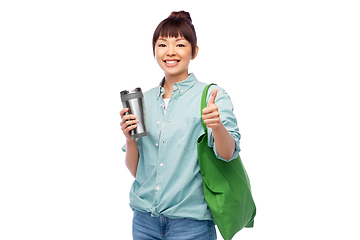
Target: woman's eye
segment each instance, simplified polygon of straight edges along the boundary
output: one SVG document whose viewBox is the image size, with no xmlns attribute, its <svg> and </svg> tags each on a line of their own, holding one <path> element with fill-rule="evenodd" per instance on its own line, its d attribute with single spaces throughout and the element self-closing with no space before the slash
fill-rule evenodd
<svg viewBox="0 0 360 240">
<path fill-rule="evenodd" d="M 159 44 L 158 47 L 166 47 L 166 45 L 164 44 Z"/>
<path fill-rule="evenodd" d="M 181 44 L 176 45 L 179 47 L 185 47 L 185 45 Z"/>
</svg>

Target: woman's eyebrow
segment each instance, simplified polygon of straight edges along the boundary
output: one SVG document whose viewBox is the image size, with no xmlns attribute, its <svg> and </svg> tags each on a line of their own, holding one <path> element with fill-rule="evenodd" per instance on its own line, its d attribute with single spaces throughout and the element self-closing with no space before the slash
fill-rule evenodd
<svg viewBox="0 0 360 240">
<path fill-rule="evenodd" d="M 160 37 L 159 36 L 158 41 L 167 41 L 167 38 Z M 175 41 L 187 40 L 183 37 L 182 37 L 180 38 L 175 39 Z"/>
</svg>

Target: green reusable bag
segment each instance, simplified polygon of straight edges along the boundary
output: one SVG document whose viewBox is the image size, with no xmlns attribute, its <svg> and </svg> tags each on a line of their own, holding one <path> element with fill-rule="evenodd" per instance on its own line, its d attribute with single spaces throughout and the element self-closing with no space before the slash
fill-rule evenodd
<svg viewBox="0 0 360 240">
<path fill-rule="evenodd" d="M 234 235 L 244 227 L 253 227 L 254 222 L 254 218 L 256 214 L 256 207 L 252 197 L 251 189 L 249 179 L 246 171 L 239 156 L 230 162 L 226 162 L 216 157 L 212 148 L 208 147 L 208 141 L 207 128 L 202 120 L 205 133 L 198 138 L 197 147 L 198 160 L 203 181 L 204 196 L 214 220 L 222 236 L 226 240 L 231 240 Z M 201 103 L 201 116 L 202 114 L 202 109 L 207 106 L 206 102 L 207 94 L 209 87 L 216 84 L 209 84 L 203 91 Z"/>
</svg>

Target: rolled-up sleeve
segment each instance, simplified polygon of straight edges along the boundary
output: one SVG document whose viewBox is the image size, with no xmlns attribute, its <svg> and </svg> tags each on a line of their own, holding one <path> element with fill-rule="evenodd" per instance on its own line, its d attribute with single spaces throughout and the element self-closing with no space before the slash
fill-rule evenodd
<svg viewBox="0 0 360 240">
<path fill-rule="evenodd" d="M 125 152 L 126 152 L 126 144 L 124 144 L 122 148 L 122 151 Z"/>
<path fill-rule="evenodd" d="M 236 158 L 240 151 L 240 140 L 241 136 L 238 127 L 236 118 L 233 112 L 233 105 L 229 96 L 223 89 L 217 86 L 211 86 L 208 92 L 207 101 L 209 100 L 213 89 L 217 87 L 218 91 L 217 96 L 215 100 L 215 104 L 217 105 L 220 115 L 220 118 L 225 127 L 234 139 L 235 141 L 235 150 L 233 156 L 228 160 L 221 157 L 217 152 L 213 136 L 212 129 L 208 127 L 208 146 L 213 148 L 215 154 L 217 158 L 228 162 Z"/>
</svg>

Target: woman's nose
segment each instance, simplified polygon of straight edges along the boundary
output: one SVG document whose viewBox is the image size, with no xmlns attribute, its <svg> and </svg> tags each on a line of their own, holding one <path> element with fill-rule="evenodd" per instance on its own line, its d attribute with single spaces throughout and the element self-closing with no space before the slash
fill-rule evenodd
<svg viewBox="0 0 360 240">
<path fill-rule="evenodd" d="M 173 47 L 169 47 L 167 53 L 168 56 L 175 56 L 176 54 L 176 53 Z"/>
</svg>

